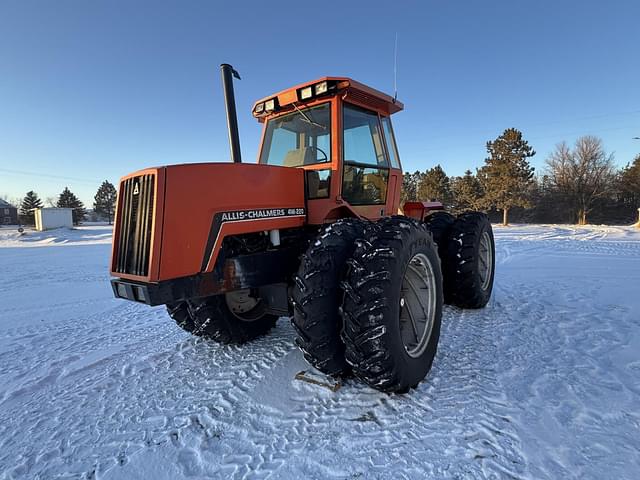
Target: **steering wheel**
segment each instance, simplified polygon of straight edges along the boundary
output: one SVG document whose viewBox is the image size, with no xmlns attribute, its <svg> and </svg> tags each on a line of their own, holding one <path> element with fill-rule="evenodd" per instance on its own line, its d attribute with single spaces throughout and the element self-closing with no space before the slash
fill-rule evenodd
<svg viewBox="0 0 640 480">
<path fill-rule="evenodd" d="M 311 146 L 313 147 L 310 147 L 323 154 L 324 155 L 324 159 L 319 160 L 322 162 L 328 161 L 328 156 L 325 151 L 316 146 Z"/>
</svg>

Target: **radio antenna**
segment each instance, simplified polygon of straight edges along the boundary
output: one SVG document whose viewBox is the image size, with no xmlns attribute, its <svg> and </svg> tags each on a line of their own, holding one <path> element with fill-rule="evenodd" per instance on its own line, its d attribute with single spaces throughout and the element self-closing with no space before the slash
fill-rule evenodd
<svg viewBox="0 0 640 480">
<path fill-rule="evenodd" d="M 398 43 L 398 34 L 396 31 L 395 36 L 394 58 L 394 100 L 393 98 L 394 103 L 396 102 L 397 98 L 397 65 Z"/>
</svg>

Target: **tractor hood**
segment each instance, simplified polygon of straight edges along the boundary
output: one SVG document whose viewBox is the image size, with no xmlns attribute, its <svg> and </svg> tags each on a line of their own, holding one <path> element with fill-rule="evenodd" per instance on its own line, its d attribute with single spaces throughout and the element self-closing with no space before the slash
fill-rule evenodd
<svg viewBox="0 0 640 480">
<path fill-rule="evenodd" d="M 203 163 L 176 165 L 147 169 L 123 177 L 120 182 L 111 263 L 111 274 L 118 277 L 147 282 L 155 282 L 189 276 L 212 271 L 224 237 L 230 235 L 303 226 L 306 221 L 304 185 L 304 171 L 300 169 L 256 164 L 228 163 Z"/>
</svg>

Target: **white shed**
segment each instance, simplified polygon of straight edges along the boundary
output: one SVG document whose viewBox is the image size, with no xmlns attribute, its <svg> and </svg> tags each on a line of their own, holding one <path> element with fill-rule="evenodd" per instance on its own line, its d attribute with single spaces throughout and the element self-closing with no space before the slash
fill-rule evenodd
<svg viewBox="0 0 640 480">
<path fill-rule="evenodd" d="M 73 228 L 72 208 L 40 208 L 34 209 L 36 230 L 41 231 L 64 227 Z"/>
</svg>

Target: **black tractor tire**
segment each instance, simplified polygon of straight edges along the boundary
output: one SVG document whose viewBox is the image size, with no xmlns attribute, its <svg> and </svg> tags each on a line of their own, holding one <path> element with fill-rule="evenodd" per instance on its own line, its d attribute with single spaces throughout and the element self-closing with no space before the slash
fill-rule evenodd
<svg viewBox="0 0 640 480">
<path fill-rule="evenodd" d="M 189 311 L 194 321 L 194 329 L 192 333 L 215 341 L 224 344 L 242 344 L 264 335 L 275 326 L 279 316 L 252 311 L 244 319 L 230 309 L 224 294 L 191 300 L 189 300 Z M 255 309 L 262 308 L 261 303 Z"/>
<path fill-rule="evenodd" d="M 461 308 L 475 309 L 484 307 L 489 301 L 493 287 L 495 272 L 495 247 L 491 224 L 487 216 L 480 212 L 467 212 L 458 216 L 451 229 L 446 255 L 448 267 L 444 277 L 451 279 L 451 303 Z"/>
<path fill-rule="evenodd" d="M 452 295 L 455 287 L 453 278 L 450 273 L 452 269 L 449 260 L 448 251 L 451 229 L 456 219 L 456 217 L 449 213 L 444 211 L 435 211 L 427 216 L 424 220 L 424 222 L 431 233 L 437 246 L 440 259 L 443 278 L 443 284 L 444 302 L 448 304 L 452 303 Z"/>
<path fill-rule="evenodd" d="M 302 257 L 295 279 L 292 295 L 294 315 L 292 319 L 293 326 L 297 333 L 296 342 L 307 362 L 320 371 L 328 375 L 337 376 L 346 374 L 350 369 L 344 358 L 344 345 L 340 337 L 343 322 L 339 310 L 343 300 L 343 292 L 340 285 L 346 270 L 346 262 L 355 249 L 355 241 L 362 236 L 365 222 L 358 219 L 342 219 L 324 228 L 312 242 Z"/>
<path fill-rule="evenodd" d="M 354 374 L 372 387 L 381 391 L 403 393 L 416 386 L 428 373 L 435 357 L 439 338 L 443 303 L 441 270 L 437 249 L 431 234 L 423 223 L 406 217 L 393 216 L 377 222 L 365 239 L 361 240 L 348 263 L 349 267 L 343 285 L 345 292 L 342 310 L 344 325 L 342 337 L 346 347 L 346 360 L 352 366 Z M 417 258 L 427 263 L 432 276 L 431 288 L 419 297 L 416 289 L 414 298 L 433 299 L 428 308 L 431 327 L 417 343 L 421 348 L 411 356 L 405 344 L 401 325 L 403 313 L 405 318 L 405 332 L 407 328 L 408 289 L 403 292 L 410 262 L 414 266 Z M 414 330 L 418 341 L 418 332 Z"/>
<path fill-rule="evenodd" d="M 444 251 L 440 248 L 443 246 L 446 248 L 449 234 L 451 227 L 457 218 L 450 213 L 445 211 L 436 211 L 426 216 L 424 222 L 427 226 L 428 230 L 432 233 L 434 240 L 438 247 L 438 251 Z"/>
<path fill-rule="evenodd" d="M 189 304 L 185 301 L 181 301 L 175 303 L 167 304 L 166 307 L 169 315 L 176 323 L 179 327 L 188 332 L 197 335 L 195 331 L 195 323 L 189 310 Z"/>
</svg>

